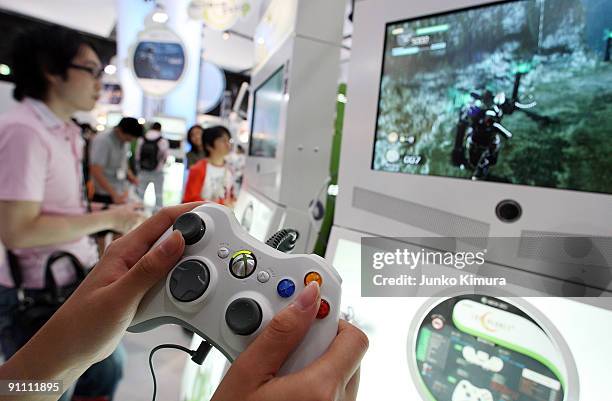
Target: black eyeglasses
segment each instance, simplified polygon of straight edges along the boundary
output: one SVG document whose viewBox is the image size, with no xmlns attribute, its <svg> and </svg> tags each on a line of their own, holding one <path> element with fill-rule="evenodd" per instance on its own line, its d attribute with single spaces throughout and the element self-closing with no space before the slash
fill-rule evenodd
<svg viewBox="0 0 612 401">
<path fill-rule="evenodd" d="M 104 71 L 104 67 L 93 67 L 85 66 L 74 64 L 69 64 L 69 67 L 72 68 L 81 70 L 86 71 L 92 75 L 92 77 L 96 79 L 100 79 Z"/>
</svg>

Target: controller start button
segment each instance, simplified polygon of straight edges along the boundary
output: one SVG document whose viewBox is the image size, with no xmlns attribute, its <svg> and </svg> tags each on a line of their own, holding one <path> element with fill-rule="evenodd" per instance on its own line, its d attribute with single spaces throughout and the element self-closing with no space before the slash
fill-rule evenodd
<svg viewBox="0 0 612 401">
<path fill-rule="evenodd" d="M 307 285 L 311 282 L 316 280 L 319 285 L 319 288 L 322 284 L 322 278 L 320 274 L 316 272 L 312 271 L 305 275 L 304 282 L 305 285 Z"/>
<path fill-rule="evenodd" d="M 174 298 L 181 302 L 190 302 L 195 300 L 204 294 L 210 282 L 210 273 L 208 267 L 203 262 L 196 260 L 186 260 L 177 266 L 173 271 L 170 278 L 169 288 L 171 293 Z"/>
</svg>

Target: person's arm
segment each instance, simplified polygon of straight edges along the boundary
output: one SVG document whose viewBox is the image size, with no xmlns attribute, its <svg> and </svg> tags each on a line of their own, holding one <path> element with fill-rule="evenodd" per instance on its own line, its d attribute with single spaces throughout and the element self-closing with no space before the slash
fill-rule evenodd
<svg viewBox="0 0 612 401">
<path fill-rule="evenodd" d="M 49 215 L 41 214 L 41 203 L 32 201 L 0 201 L 0 239 L 8 249 L 16 249 L 50 245 L 72 241 L 103 230 L 112 230 L 120 232 L 125 232 L 135 225 L 142 221 L 142 215 L 137 211 L 138 205 L 134 204 L 127 205 L 103 211 L 80 215 Z"/>
<path fill-rule="evenodd" d="M 127 172 L 127 177 L 128 181 L 134 185 L 138 185 L 139 181 L 138 177 L 136 175 L 132 170 L 131 167 L 128 167 Z"/>
<path fill-rule="evenodd" d="M 168 140 L 164 138 L 162 138 L 160 142 L 161 142 L 160 151 L 160 162 L 162 166 L 166 164 L 169 154 L 170 149 L 170 145 Z"/>
<path fill-rule="evenodd" d="M 182 255 L 184 248 L 184 241 L 178 231 L 158 247 L 150 249 L 154 243 L 172 224 L 178 216 L 194 208 L 198 204 L 190 204 L 162 210 L 138 228 L 120 239 L 113 242 L 103 257 L 68 300 L 39 331 L 34 337 L 6 362 L 0 366 L 0 380 L 53 380 L 62 381 L 64 390 L 68 388 L 93 364 L 106 358 L 117 346 L 136 311 L 138 304 L 149 288 L 160 280 Z M 23 393 L 0 399 L 30 401 L 57 400 L 58 396 Z"/>
<path fill-rule="evenodd" d="M 179 231 L 175 231 L 156 247 L 152 248 L 158 239 L 180 215 L 199 205 L 193 203 L 163 209 L 132 232 L 113 242 L 101 260 L 66 302 L 28 343 L 4 364 L 0 366 L 0 380 L 62 380 L 65 389 L 69 387 L 88 367 L 110 355 L 117 346 L 136 313 L 139 304 L 146 293 L 169 273 L 183 255 L 185 243 Z M 340 321 L 337 336 L 324 354 L 303 370 L 281 377 L 276 377 L 279 369 L 292 352 L 301 342 L 315 320 L 320 303 L 319 286 L 312 282 L 294 299 L 293 303 L 278 313 L 253 342 L 235 361 L 213 396 L 213 401 L 255 400 L 284 401 L 290 393 L 292 401 L 326 400 L 345 401 L 356 400 L 360 362 L 368 346 L 367 337 L 360 330 L 346 322 Z M 58 399 L 54 397 L 24 394 L 9 399 L 33 401 Z"/>
<path fill-rule="evenodd" d="M 117 193 L 113 187 L 106 178 L 103 171 L 103 167 L 99 165 L 92 164 L 90 167 L 90 172 L 92 177 L 97 183 L 101 187 L 110 195 L 113 200 L 113 202 L 119 204 L 124 203 L 127 199 L 127 193 L 121 194 Z"/>
<path fill-rule="evenodd" d="M 188 176 L 183 197 L 183 203 L 198 201 L 203 201 L 201 192 L 203 187 L 205 176 L 205 171 L 201 166 L 196 163 L 189 170 Z"/>
<path fill-rule="evenodd" d="M 110 195 L 113 200 L 113 203 L 119 204 L 127 202 L 127 193 L 118 193 L 108 180 L 104 174 L 103 166 L 108 163 L 109 155 L 112 151 L 104 135 L 115 135 L 112 133 L 111 134 L 104 133 L 98 135 L 91 144 L 90 165 L 90 172 L 93 179 L 104 191 Z"/>
</svg>

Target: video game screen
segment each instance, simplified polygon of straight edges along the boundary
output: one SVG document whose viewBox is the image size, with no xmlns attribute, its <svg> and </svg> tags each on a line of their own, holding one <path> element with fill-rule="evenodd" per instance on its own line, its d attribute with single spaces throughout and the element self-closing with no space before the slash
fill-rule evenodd
<svg viewBox="0 0 612 401">
<path fill-rule="evenodd" d="M 134 71 L 136 76 L 142 79 L 165 80 L 174 81 L 178 80 L 181 76 L 185 67 L 185 53 L 182 45 L 178 43 L 142 41 L 137 46 L 134 52 Z"/>
<path fill-rule="evenodd" d="M 249 156 L 273 158 L 276 156 L 280 125 L 281 110 L 283 98 L 283 68 L 280 68 L 255 90 L 253 106 L 253 114 L 251 126 L 251 135 L 249 149 Z"/>
<path fill-rule="evenodd" d="M 610 152 L 612 145 L 612 0 L 518 0 L 387 24 L 381 78 L 372 169 L 382 171 L 450 177 L 612 194 L 612 159 Z"/>
<path fill-rule="evenodd" d="M 417 366 L 424 385 L 435 401 L 562 401 L 564 396 L 564 389 L 555 365 L 546 358 L 543 344 L 549 341 L 542 329 L 519 309 L 495 298 L 473 295 L 452 298 L 441 303 L 429 312 L 419 329 L 416 347 Z M 527 346 L 524 338 L 531 333 L 540 339 Z M 503 333 L 514 329 L 515 333 Z M 479 332 L 470 329 L 478 328 Z"/>
</svg>

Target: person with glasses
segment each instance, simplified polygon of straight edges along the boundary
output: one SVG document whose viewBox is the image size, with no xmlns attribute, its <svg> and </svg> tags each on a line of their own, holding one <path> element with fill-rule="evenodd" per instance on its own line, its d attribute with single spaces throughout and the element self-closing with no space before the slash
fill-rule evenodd
<svg viewBox="0 0 612 401">
<path fill-rule="evenodd" d="M 11 253 L 0 266 L 0 345 L 5 358 L 9 358 L 25 345 L 48 316 L 39 316 L 35 322 L 24 319 L 30 306 L 45 303 L 59 290 L 73 288 L 77 277 L 76 264 L 90 269 L 99 259 L 96 244 L 89 236 L 104 229 L 125 233 L 144 220 L 136 205 L 129 204 L 105 211 L 87 213 L 82 165 L 84 143 L 79 128 L 70 118 L 77 111 L 89 111 L 95 106 L 101 86 L 102 64 L 93 46 L 76 32 L 56 27 L 43 27 L 23 33 L 13 42 L 12 75 L 15 85 L 13 96 L 19 103 L 0 118 L 0 240 Z M 78 379 L 72 400 L 111 400 L 122 374 L 121 354 L 117 352 L 109 352 L 107 357 L 91 367 Z M 53 262 L 58 253 L 72 256 Z M 46 271 L 50 271 L 54 292 L 50 288 Z M 82 333 L 72 332 L 72 336 L 79 337 Z M 61 303 L 63 298 L 53 300 Z"/>
</svg>

